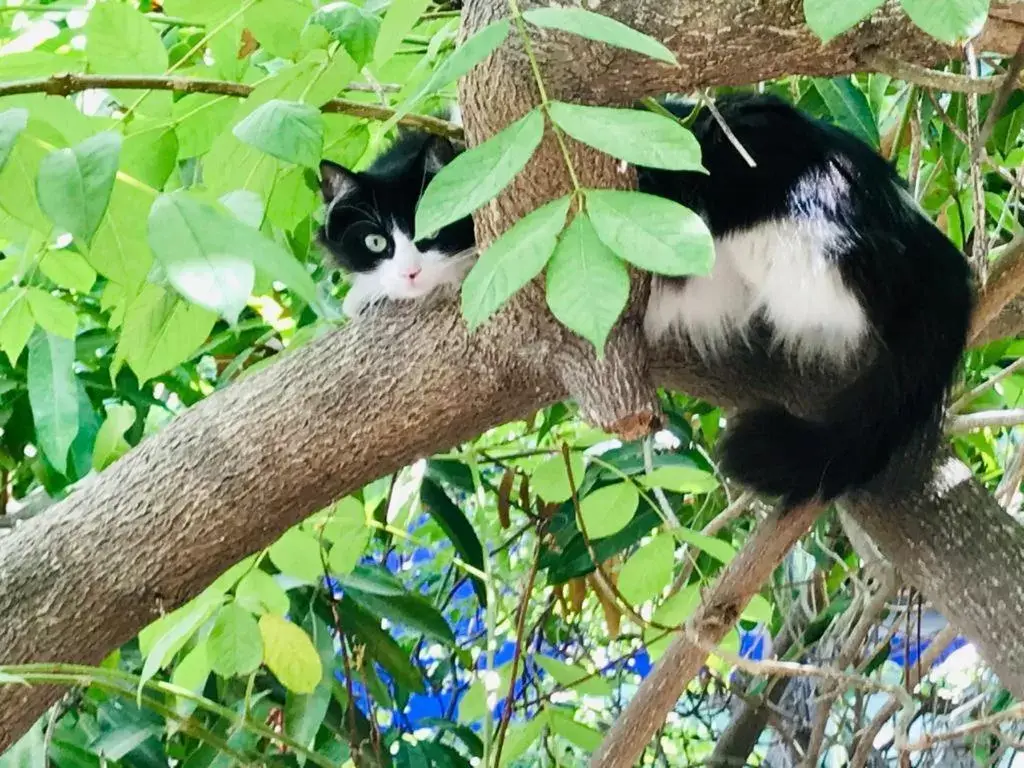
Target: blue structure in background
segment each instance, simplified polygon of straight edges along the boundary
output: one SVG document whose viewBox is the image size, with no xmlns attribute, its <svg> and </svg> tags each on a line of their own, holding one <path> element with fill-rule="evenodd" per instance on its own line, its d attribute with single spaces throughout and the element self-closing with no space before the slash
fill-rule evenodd
<svg viewBox="0 0 1024 768">
<path fill-rule="evenodd" d="M 407 730 L 428 727 L 436 720 L 457 719 L 462 698 L 470 686 L 468 676 L 464 670 L 456 683 L 452 675 L 447 675 L 440 689 L 423 694 L 411 694 L 402 709 L 393 712 L 397 722 Z M 479 607 L 470 581 L 464 578 L 453 593 L 447 609 L 448 619 L 458 643 L 463 644 L 480 637 L 485 630 L 484 610 Z M 562 661 L 563 654 L 544 642 L 539 649 L 532 648 L 525 651 L 521 659 L 514 694 L 517 700 L 523 696 L 526 680 L 542 680 L 546 672 L 531 659 L 536 652 Z M 752 630 L 739 629 L 740 655 L 751 660 L 763 660 L 771 651 L 770 635 L 765 627 L 759 626 Z M 891 639 L 889 660 L 901 666 L 913 666 L 931 642 L 931 638 L 913 639 L 908 648 L 905 635 L 897 634 Z M 395 575 L 433 559 L 437 553 L 425 547 L 418 547 L 409 555 L 404 556 L 394 551 L 389 553 L 383 565 Z M 624 659 L 622 668 L 643 680 L 651 671 L 653 664 L 646 650 L 642 649 Z M 493 664 L 496 669 L 511 662 L 515 655 L 515 643 L 508 639 L 494 654 Z M 360 710 L 369 715 L 369 698 L 361 680 L 352 681 L 352 690 Z M 940 655 L 938 663 L 968 643 L 964 638 L 958 636 Z M 385 670 L 376 664 L 376 671 L 383 684 L 393 691 L 392 682 Z M 503 694 L 491 712 L 495 720 L 500 719 L 504 708 Z M 427 655 L 428 645 L 422 644 L 421 661 L 425 667 L 434 661 Z M 399 639 L 407 635 L 401 627 L 393 627 L 392 634 Z M 328 578 L 327 584 L 340 597 L 340 586 Z M 335 677 L 344 684 L 343 668 L 339 663 Z M 485 655 L 478 660 L 478 669 L 488 669 Z M 608 676 L 621 674 L 621 668 L 610 668 Z M 363 563 L 378 564 L 372 557 L 366 557 Z"/>
</svg>

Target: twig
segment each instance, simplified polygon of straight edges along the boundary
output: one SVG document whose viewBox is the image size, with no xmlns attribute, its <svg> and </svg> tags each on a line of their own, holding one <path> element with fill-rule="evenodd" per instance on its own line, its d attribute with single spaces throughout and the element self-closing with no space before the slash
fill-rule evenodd
<svg viewBox="0 0 1024 768">
<path fill-rule="evenodd" d="M 984 178 L 981 169 L 980 153 L 984 150 L 984 143 L 981 139 L 979 94 L 968 94 L 965 99 L 966 103 L 968 130 L 968 147 L 971 153 L 969 170 L 972 192 L 974 226 L 971 258 L 979 285 L 984 286 L 988 275 L 987 245 L 988 241 L 986 221 L 987 217 L 985 202 Z M 978 73 L 978 61 L 972 43 L 968 42 L 965 47 L 965 52 L 968 69 L 972 77 L 976 78 Z"/>
<path fill-rule="evenodd" d="M 66 73 L 51 76 L 0 83 L 0 97 L 32 93 L 66 96 L 89 89 L 102 89 L 161 90 L 182 93 L 207 93 L 245 98 L 251 94 L 253 87 L 245 84 L 219 80 L 161 75 L 95 75 Z M 320 109 L 327 113 L 342 113 L 357 117 L 383 121 L 392 117 L 396 112 L 391 108 L 337 98 L 324 103 Z M 439 118 L 423 115 L 408 114 L 399 119 L 398 123 L 452 139 L 462 139 L 462 128 Z"/>
<path fill-rule="evenodd" d="M 1012 94 L 1018 85 L 1021 73 L 1024 68 L 1024 35 L 1021 40 L 1015 53 L 1010 62 L 1002 83 L 990 108 L 985 121 L 976 142 L 972 147 L 971 162 L 977 162 Z"/>
<path fill-rule="evenodd" d="M 897 583 L 895 569 L 888 562 L 884 567 L 882 578 L 874 594 L 863 608 L 857 623 L 835 658 L 833 665 L 837 670 L 842 670 L 851 664 L 858 654 L 868 634 L 875 625 L 875 617 L 884 609 L 887 602 L 896 590 Z M 825 686 L 817 705 L 817 713 L 811 729 L 811 733 L 803 765 L 809 768 L 816 766 L 824 741 L 825 733 L 832 708 L 841 691 L 840 684 L 834 682 Z"/>
<path fill-rule="evenodd" d="M 734 519 L 747 510 L 757 496 L 751 491 L 745 491 L 703 527 L 700 533 L 705 536 L 712 537 Z M 684 545 L 682 557 L 686 562 L 673 583 L 672 592 L 676 592 L 688 583 L 690 577 L 695 567 L 695 559 L 689 556 L 689 545 Z"/>
<path fill-rule="evenodd" d="M 674 628 L 644 619 L 624 596 L 605 572 L 593 546 L 592 541 L 588 533 L 579 502 L 578 490 L 572 473 L 570 452 L 567 443 L 562 443 L 562 453 L 565 465 L 576 518 L 585 546 L 595 568 L 593 575 L 597 583 L 607 592 L 615 596 L 616 603 L 639 626 L 643 628 L 651 627 L 672 632 Z"/>
<path fill-rule="evenodd" d="M 867 70 L 890 75 L 898 79 L 928 88 L 945 92 L 968 93 L 984 95 L 998 92 L 1005 84 L 1007 78 L 1003 76 L 985 78 L 969 77 L 952 73 L 934 70 L 877 53 L 862 56 L 861 62 Z"/>
<path fill-rule="evenodd" d="M 998 503 L 1005 508 L 1009 508 L 1011 502 L 1024 476 L 1024 442 L 1017 449 L 1013 457 L 1005 468 L 1003 477 L 998 485 L 994 495 Z"/>
<path fill-rule="evenodd" d="M 738 139 L 726 122 L 711 97 L 702 94 L 701 99 L 727 138 L 733 145 L 748 165 L 752 168 L 757 168 L 757 163 Z"/>
<path fill-rule="evenodd" d="M 949 420 L 946 425 L 946 432 L 952 434 L 962 433 L 990 427 L 1001 428 L 1008 428 L 1024 423 L 1024 408 L 985 411 L 957 416 Z"/>
<path fill-rule="evenodd" d="M 683 526 L 671 506 L 662 488 L 655 486 L 652 491 L 660 509 L 665 523 L 672 528 L 678 529 Z M 650 433 L 643 441 L 643 455 L 645 474 L 649 477 L 654 473 L 653 460 L 653 451 L 654 435 Z"/>
<path fill-rule="evenodd" d="M 893 717 L 900 708 L 900 700 L 894 696 L 876 715 L 865 729 L 857 735 L 856 746 L 850 764 L 851 768 L 864 768 L 872 750 L 875 737 L 887 721 Z M 958 633 L 950 623 L 934 636 L 929 646 L 920 657 L 918 663 L 910 672 L 909 689 L 913 690 L 924 676 L 928 673 L 940 655 L 956 637 Z"/>
<path fill-rule="evenodd" d="M 1017 235 L 1002 249 L 1002 253 L 993 266 L 987 283 L 979 293 L 971 324 L 970 337 L 972 341 L 980 337 L 989 326 L 1014 299 L 1024 291 L 1024 232 Z"/>
<path fill-rule="evenodd" d="M 1017 360 L 988 379 L 962 395 L 950 405 L 949 412 L 952 414 L 962 411 L 966 405 L 979 397 L 1004 379 L 1012 375 L 1022 368 L 1024 368 L 1024 357 L 1017 358 Z"/>
<path fill-rule="evenodd" d="M 591 768 L 628 768 L 634 764 L 707 656 L 701 643 L 718 643 L 735 623 L 752 596 L 768 578 L 790 549 L 808 530 L 823 509 L 820 505 L 808 504 L 775 514 L 761 524 L 742 550 L 723 571 L 718 581 L 706 594 L 689 624 L 692 629 L 674 640 L 651 674 L 644 679 L 636 694 L 618 718 L 590 763 Z"/>
<path fill-rule="evenodd" d="M 913 744 L 907 745 L 905 749 L 909 752 L 927 751 L 932 748 L 935 744 L 947 741 L 957 740 L 964 736 L 980 731 L 986 730 L 999 723 L 1018 718 L 1024 718 L 1024 703 L 1018 703 L 1007 709 L 945 732 L 929 734 Z"/>
<path fill-rule="evenodd" d="M 494 764 L 501 765 L 500 760 L 506 734 L 510 721 L 515 698 L 515 688 L 518 671 L 518 666 L 521 658 L 526 615 L 538 569 L 541 551 L 542 535 L 542 526 L 538 526 L 537 537 L 533 559 L 525 588 L 521 596 L 517 615 L 515 649 L 511 669 L 509 685 L 504 707 L 496 736 L 496 742 Z"/>
</svg>

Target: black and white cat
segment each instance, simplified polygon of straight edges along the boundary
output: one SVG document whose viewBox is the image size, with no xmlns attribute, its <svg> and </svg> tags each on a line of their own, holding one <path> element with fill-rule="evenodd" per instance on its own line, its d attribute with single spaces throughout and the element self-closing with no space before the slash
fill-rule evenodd
<svg viewBox="0 0 1024 768">
<path fill-rule="evenodd" d="M 706 111 L 691 126 L 701 146 L 706 174 L 638 168 L 640 190 L 680 202 L 703 216 L 715 239 L 716 261 L 710 276 L 681 279 L 655 278 L 644 326 L 650 342 L 684 336 L 709 360 L 756 335 L 800 361 L 838 369 L 870 359 L 815 422 L 769 404 L 732 418 L 718 450 L 723 471 L 746 485 L 795 503 L 812 499 L 831 500 L 872 480 L 893 455 L 916 441 L 936 441 L 945 397 L 965 346 L 972 301 L 970 274 L 964 257 L 924 215 L 892 168 L 874 150 L 847 132 L 808 117 L 775 97 L 744 95 L 719 100 L 721 116 L 757 164 L 752 169 Z M 413 134 L 402 139 L 365 173 L 353 173 L 328 162 L 321 166 L 327 213 L 320 240 L 341 265 L 355 274 L 345 310 L 351 314 L 380 297 L 411 299 L 462 279 L 474 247 L 470 219 L 451 225 L 430 242 L 410 243 L 416 201 L 432 176 L 458 151 L 444 140 Z M 682 117 L 692 108 L 671 102 L 665 106 Z"/>
<path fill-rule="evenodd" d="M 444 286 L 458 286 L 471 266 L 475 248 L 472 218 L 460 220 L 440 230 L 433 238 L 413 243 L 415 208 L 426 186 L 436 173 L 455 156 L 457 150 L 448 140 L 423 133 L 407 131 L 364 172 L 354 173 L 330 161 L 321 162 L 321 191 L 327 207 L 318 238 L 336 263 L 351 274 L 351 285 L 343 303 L 343 311 L 350 317 L 358 315 L 364 308 L 384 299 L 418 299 Z"/>
</svg>

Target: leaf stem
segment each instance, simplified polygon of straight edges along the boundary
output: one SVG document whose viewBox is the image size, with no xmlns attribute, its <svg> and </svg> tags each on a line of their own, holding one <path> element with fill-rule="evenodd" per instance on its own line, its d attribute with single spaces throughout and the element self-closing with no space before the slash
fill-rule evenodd
<svg viewBox="0 0 1024 768">
<path fill-rule="evenodd" d="M 571 158 L 565 138 L 561 130 L 551 117 L 549 111 L 550 102 L 537 59 L 517 0 L 508 0 L 516 28 L 524 47 L 541 100 L 540 107 L 547 116 L 565 163 L 574 191 L 574 198 L 582 195 L 583 190 Z"/>
</svg>

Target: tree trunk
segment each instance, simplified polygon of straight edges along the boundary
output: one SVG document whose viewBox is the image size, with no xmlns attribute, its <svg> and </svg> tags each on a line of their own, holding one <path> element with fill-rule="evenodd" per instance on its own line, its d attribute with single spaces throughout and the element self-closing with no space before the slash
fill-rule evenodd
<svg viewBox="0 0 1024 768">
<path fill-rule="evenodd" d="M 571 395 L 597 420 L 635 434 L 653 414 L 652 386 L 673 386 L 724 404 L 769 398 L 803 411 L 839 383 L 795 375 L 770 361 L 743 358 L 707 369 L 687 349 L 657 350 L 648 363 L 632 317 L 618 331 L 608 363 L 597 364 L 583 345 L 551 321 L 538 286 L 529 286 L 487 327 L 469 337 L 453 300 L 385 308 L 372 320 L 333 332 L 200 403 L 107 470 L 89 487 L 0 539 L 0 661 L 10 664 L 33 661 L 96 663 L 146 624 L 195 595 L 235 561 L 275 540 L 284 530 L 341 495 L 414 460 Z M 621 103 L 646 94 L 765 79 L 785 73 L 831 74 L 855 70 L 862 55 L 874 50 L 925 63 L 945 51 L 916 31 L 890 3 L 857 31 L 823 48 L 802 25 L 801 0 L 676 0 L 661 3 L 615 0 L 597 8 L 669 42 L 681 61 L 677 70 L 606 47 L 537 31 L 539 60 L 553 97 Z M 862 493 L 849 508 L 893 562 L 975 640 L 1006 686 L 1024 697 L 1024 637 L 1015 630 L 1024 618 L 1024 534 L 965 471 L 948 464 L 929 490 L 898 499 Z M 467 134 L 475 141 L 528 109 L 533 92 L 515 48 L 511 44 L 465 84 Z M 509 192 L 477 217 L 482 239 L 491 239 L 522 212 L 566 190 L 549 145 Z M 28 728 L 56 695 L 49 688 L 0 687 L 0 751 Z M 573 147 L 585 183 L 621 186 L 627 182 L 596 154 Z M 466 19 L 471 30 L 506 7 L 499 0 L 468 1 Z M 1017 11 L 1024 3 L 994 3 L 996 11 Z M 638 281 L 633 312 L 642 300 L 644 285 Z"/>
</svg>

